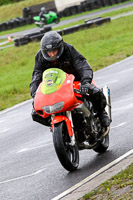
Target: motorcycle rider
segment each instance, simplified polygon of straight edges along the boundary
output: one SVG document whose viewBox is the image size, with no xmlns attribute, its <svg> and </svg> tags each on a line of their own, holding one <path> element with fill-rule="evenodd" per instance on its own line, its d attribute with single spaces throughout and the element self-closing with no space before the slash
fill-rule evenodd
<svg viewBox="0 0 133 200">
<path fill-rule="evenodd" d="M 45 70 L 51 68 L 59 68 L 69 74 L 73 74 L 75 77 L 75 81 L 80 81 L 81 85 L 80 89 L 82 94 L 85 95 L 88 91 L 89 95 L 90 93 L 89 98 L 93 104 L 93 105 L 99 116 L 101 123 L 103 127 L 106 127 L 110 125 L 110 120 L 105 110 L 106 104 L 106 99 L 102 91 L 98 88 L 91 84 L 93 76 L 93 72 L 90 66 L 87 61 L 73 46 L 69 44 L 64 42 L 61 36 L 55 31 L 52 31 L 45 33 L 42 39 L 41 40 L 40 47 L 41 47 L 35 57 L 35 64 L 34 69 L 32 75 L 32 79 L 30 85 L 31 97 L 32 95 L 33 101 L 33 107 L 32 116 L 33 120 L 47 126 L 50 126 L 50 117 L 46 118 L 43 118 L 35 113 L 34 108 L 34 99 L 36 92 L 37 89 L 39 85 L 42 81 L 42 75 Z"/>
<path fill-rule="evenodd" d="M 39 13 L 40 19 L 43 19 L 44 18 L 45 14 L 47 14 L 46 8 L 45 7 L 41 7 L 41 12 Z"/>
</svg>

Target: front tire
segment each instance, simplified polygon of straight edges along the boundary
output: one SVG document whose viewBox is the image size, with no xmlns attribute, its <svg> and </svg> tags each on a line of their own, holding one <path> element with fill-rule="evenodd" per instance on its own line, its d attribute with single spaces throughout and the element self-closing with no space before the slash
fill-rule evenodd
<svg viewBox="0 0 133 200">
<path fill-rule="evenodd" d="M 71 172 L 72 171 L 76 170 L 79 164 L 79 153 L 78 148 L 76 144 L 74 146 L 70 145 L 70 139 L 67 128 L 66 124 L 64 121 L 60 123 L 54 125 L 53 137 L 53 141 L 56 153 L 60 162 L 65 169 Z"/>
</svg>

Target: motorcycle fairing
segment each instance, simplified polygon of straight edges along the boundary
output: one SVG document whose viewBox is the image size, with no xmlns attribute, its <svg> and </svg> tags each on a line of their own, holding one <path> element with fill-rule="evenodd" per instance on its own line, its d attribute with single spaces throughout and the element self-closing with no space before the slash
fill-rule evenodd
<svg viewBox="0 0 133 200">
<path fill-rule="evenodd" d="M 34 20 L 38 22 L 40 22 L 40 16 L 34 16 L 33 19 Z"/>
<path fill-rule="evenodd" d="M 71 74 L 67 74 L 60 69 L 52 68 L 45 71 L 43 79 L 45 79 L 44 80 L 39 86 L 36 93 L 34 104 L 35 112 L 41 116 L 45 118 L 53 114 L 61 112 L 65 112 L 66 110 L 70 111 L 82 103 L 82 101 L 78 100 L 75 96 L 74 92 L 73 91 L 73 82 L 75 77 Z M 54 113 L 54 112 L 49 114 L 44 112 L 44 111 L 42 108 L 45 106 L 52 106 L 57 103 L 64 101 L 64 107 L 60 110 Z M 58 76 L 58 71 L 60 74 L 60 70 L 61 72 L 61 78 L 60 75 Z M 52 75 L 53 71 L 56 76 L 54 75 L 55 76 Z M 63 80 L 58 79 L 59 77 Z M 48 87 L 49 89 L 51 91 L 48 91 Z M 64 75 L 62 74 L 63 72 L 64 74 Z"/>
<path fill-rule="evenodd" d="M 54 12 L 50 11 L 50 12 L 45 15 L 45 16 L 47 23 L 48 24 L 52 23 L 54 19 L 57 19 L 57 14 Z"/>
</svg>

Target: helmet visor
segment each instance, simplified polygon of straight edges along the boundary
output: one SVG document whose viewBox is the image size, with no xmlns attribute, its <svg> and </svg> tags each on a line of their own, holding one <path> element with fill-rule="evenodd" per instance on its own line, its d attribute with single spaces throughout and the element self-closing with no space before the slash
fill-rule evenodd
<svg viewBox="0 0 133 200">
<path fill-rule="evenodd" d="M 64 47 L 63 43 L 61 43 L 58 48 L 54 48 L 47 50 L 45 50 L 41 48 L 41 51 L 44 58 L 49 61 L 52 62 L 59 58 L 63 52 L 64 48 Z"/>
</svg>

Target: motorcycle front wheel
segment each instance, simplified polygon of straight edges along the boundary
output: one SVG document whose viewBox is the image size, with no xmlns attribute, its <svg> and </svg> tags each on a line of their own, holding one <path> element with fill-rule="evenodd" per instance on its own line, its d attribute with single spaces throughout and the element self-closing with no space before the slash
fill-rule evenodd
<svg viewBox="0 0 133 200">
<path fill-rule="evenodd" d="M 67 128 L 66 124 L 64 121 L 54 125 L 53 134 L 53 141 L 56 153 L 60 162 L 65 169 L 71 172 L 72 171 L 76 170 L 79 164 L 79 153 L 78 148 L 76 144 L 73 147 L 70 143 L 70 139 Z"/>
</svg>

